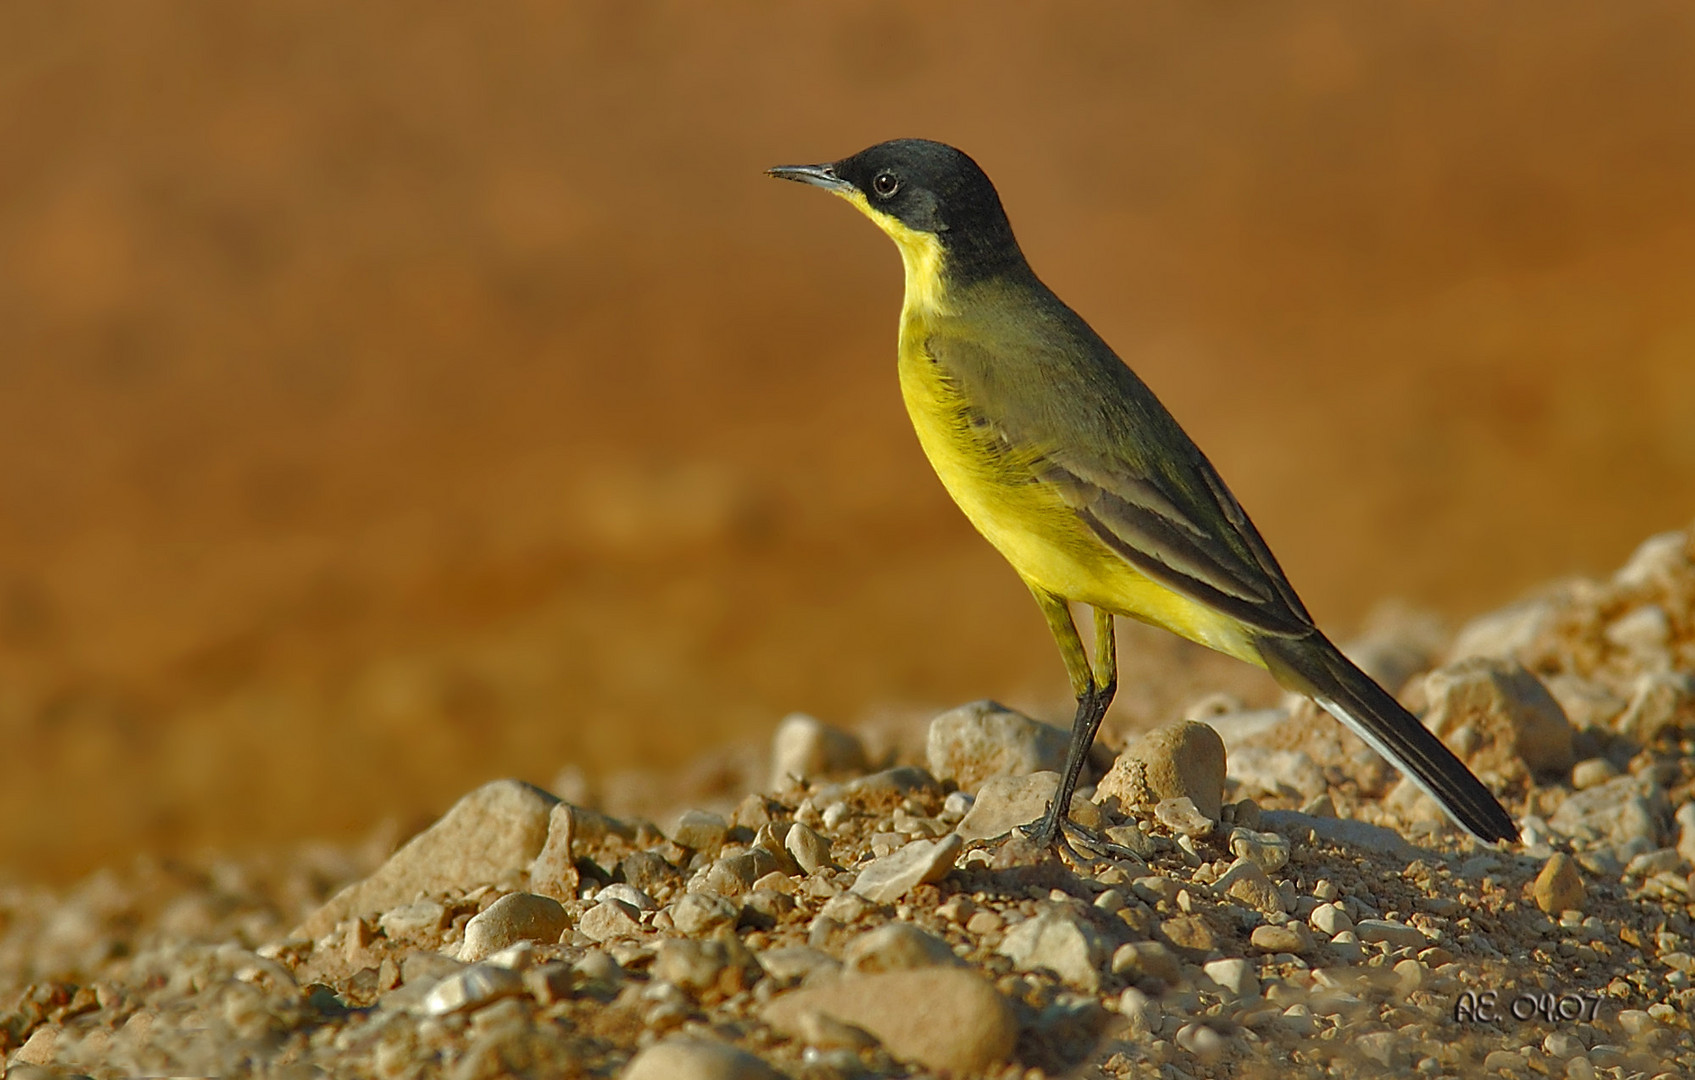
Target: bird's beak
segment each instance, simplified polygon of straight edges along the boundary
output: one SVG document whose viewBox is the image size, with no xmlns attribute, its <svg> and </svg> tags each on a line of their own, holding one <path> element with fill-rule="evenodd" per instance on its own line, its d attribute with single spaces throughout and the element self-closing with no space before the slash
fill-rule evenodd
<svg viewBox="0 0 1695 1080">
<path fill-rule="evenodd" d="M 844 194 L 853 190 L 853 186 L 835 175 L 833 163 L 829 164 L 797 166 L 778 166 L 767 169 L 767 175 L 820 187 L 838 194 Z"/>
</svg>

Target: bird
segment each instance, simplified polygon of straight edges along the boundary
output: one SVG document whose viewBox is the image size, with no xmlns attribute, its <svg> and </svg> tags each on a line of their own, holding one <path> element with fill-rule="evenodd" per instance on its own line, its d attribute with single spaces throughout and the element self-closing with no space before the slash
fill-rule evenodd
<svg viewBox="0 0 1695 1080">
<path fill-rule="evenodd" d="M 1077 702 L 1060 783 L 1045 813 L 1025 831 L 1039 848 L 1065 848 L 1070 802 L 1083 765 L 1117 686 L 1115 615 L 1142 621 L 1266 670 L 1280 685 L 1310 698 L 1403 772 L 1465 830 L 1486 844 L 1519 838 L 1515 822 L 1490 791 L 1447 747 L 1320 631 L 1253 523 L 1207 458 L 1150 389 L 1089 325 L 1035 275 L 1016 240 L 996 188 L 976 161 L 951 145 L 923 139 L 896 139 L 825 164 L 772 167 L 769 176 L 816 186 L 847 200 L 894 241 L 905 269 L 897 354 L 898 385 L 921 447 L 953 501 L 1026 583 L 1058 646 Z M 1071 605 L 1093 609 L 1094 659 L 1089 659 Z"/>
</svg>

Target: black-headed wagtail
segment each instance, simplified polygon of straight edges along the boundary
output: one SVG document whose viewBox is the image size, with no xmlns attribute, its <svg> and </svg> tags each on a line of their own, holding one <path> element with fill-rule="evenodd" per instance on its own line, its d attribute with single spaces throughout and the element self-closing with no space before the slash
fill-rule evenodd
<svg viewBox="0 0 1695 1080">
<path fill-rule="evenodd" d="M 1220 476 L 1158 399 L 1091 328 L 1035 276 L 1017 244 L 993 184 L 971 158 L 952 147 L 920 139 L 882 143 L 831 164 L 772 168 L 769 174 L 821 187 L 847 199 L 895 241 L 906 269 L 898 352 L 899 383 L 922 448 L 954 501 L 1029 586 L 1059 646 L 1078 702 L 1058 796 L 1030 835 L 1043 846 L 1058 842 L 1082 763 L 1117 687 L 1113 616 L 1136 618 L 1268 670 L 1281 684 L 1310 697 L 1408 775 L 1466 830 L 1484 841 L 1516 840 L 1519 829 L 1488 789 L 1421 723 L 1347 658 L 1317 628 L 1263 540 Z M 1091 665 L 1067 602 L 1092 606 L 1096 647 Z"/>
</svg>

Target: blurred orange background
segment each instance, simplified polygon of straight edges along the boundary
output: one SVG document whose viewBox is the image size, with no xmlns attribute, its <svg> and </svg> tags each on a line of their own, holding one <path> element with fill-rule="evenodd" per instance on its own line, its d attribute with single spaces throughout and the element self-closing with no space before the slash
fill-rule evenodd
<svg viewBox="0 0 1695 1080">
<path fill-rule="evenodd" d="M 801 708 L 833 721 L 984 696 L 1067 713 L 1060 662 L 1024 589 L 950 504 L 915 447 L 893 377 L 899 262 L 889 242 L 836 200 L 762 177 L 769 164 L 830 160 L 890 136 L 923 135 L 962 145 L 994 176 L 1032 263 L 1160 392 L 1242 497 L 1320 620 L 1343 636 L 1386 596 L 1462 619 L 1558 574 L 1608 571 L 1646 534 L 1688 522 L 1695 496 L 1695 9 L 1676 3 L 1183 5 L 1137 4 L 129 3 L 65 0 L 0 8 L 0 868 L 54 878 L 129 854 L 358 835 L 383 815 L 419 815 L 492 775 L 673 767 Z M 1166 639 L 1132 633 L 1126 665 L 1146 677 L 1188 661 Z"/>
</svg>

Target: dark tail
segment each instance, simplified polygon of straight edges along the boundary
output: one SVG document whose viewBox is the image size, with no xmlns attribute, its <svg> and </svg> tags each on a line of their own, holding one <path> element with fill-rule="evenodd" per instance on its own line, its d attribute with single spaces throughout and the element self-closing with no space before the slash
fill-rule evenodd
<svg viewBox="0 0 1695 1080">
<path fill-rule="evenodd" d="M 1344 656 L 1321 634 L 1316 632 L 1301 638 L 1262 637 L 1256 644 L 1271 673 L 1282 684 L 1313 699 L 1409 777 L 1464 829 L 1484 842 L 1519 839 L 1519 828 L 1493 795 L 1443 743 L 1379 685 Z"/>
</svg>

